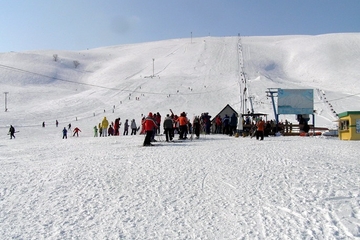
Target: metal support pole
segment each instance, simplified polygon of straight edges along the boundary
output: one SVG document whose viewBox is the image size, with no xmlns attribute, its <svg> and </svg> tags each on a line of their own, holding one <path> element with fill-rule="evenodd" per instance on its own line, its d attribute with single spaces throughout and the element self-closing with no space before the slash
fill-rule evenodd
<svg viewBox="0 0 360 240">
<path fill-rule="evenodd" d="M 7 94 L 10 92 L 4 92 L 5 96 L 5 112 L 7 112 Z"/>
<path fill-rule="evenodd" d="M 269 91 L 265 92 L 269 94 L 267 95 L 270 96 L 272 101 L 272 104 L 274 112 L 276 123 L 277 125 L 278 123 L 278 115 L 276 109 L 275 103 L 274 96 L 275 93 L 279 93 L 278 92 L 277 90 L 273 90 L 269 89 Z"/>
<path fill-rule="evenodd" d="M 313 122 L 313 136 L 315 136 L 315 116 L 316 115 L 312 114 Z"/>
<path fill-rule="evenodd" d="M 155 59 L 153 57 L 152 61 L 153 59 L 153 77 L 155 77 L 154 72 L 154 63 Z"/>
</svg>

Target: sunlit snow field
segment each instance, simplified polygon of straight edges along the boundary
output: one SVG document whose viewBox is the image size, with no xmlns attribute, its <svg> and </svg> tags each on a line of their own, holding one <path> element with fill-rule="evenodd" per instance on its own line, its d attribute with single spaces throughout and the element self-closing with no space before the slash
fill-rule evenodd
<svg viewBox="0 0 360 240">
<path fill-rule="evenodd" d="M 336 127 L 336 113 L 352 110 L 359 112 L 360 34 L 332 34 L 315 36 L 238 37 L 179 39 L 139 44 L 114 46 L 75 52 L 55 50 L 0 53 L 0 87 L 2 93 L 7 92 L 6 113 L 4 102 L 0 101 L 0 239 L 355 239 L 360 238 L 360 150 L 358 141 L 341 141 L 337 138 L 315 137 L 267 137 L 262 141 L 247 137 L 231 137 L 220 134 L 201 135 L 199 139 L 165 143 L 163 137 L 157 137 L 156 147 L 142 147 L 144 135 L 128 136 L 123 135 L 112 137 L 93 137 L 93 128 L 106 116 L 111 122 L 120 117 L 122 122 L 134 118 L 139 125 L 142 114 L 159 111 L 163 117 L 172 109 L 175 114 L 185 111 L 190 119 L 204 112 L 214 116 L 228 104 L 238 111 L 242 110 L 240 94 L 245 88 L 240 74 L 242 67 L 245 72 L 247 88 L 252 97 L 255 111 L 267 113 L 270 120 L 274 118 L 272 105 L 265 92 L 269 88 L 314 88 L 315 125 L 330 128 Z M 62 128 L 70 123 L 82 129 L 78 138 L 68 134 L 68 139 L 62 139 Z M 11 123 L 16 128 L 15 139 L 9 139 L 8 130 Z M 280 117 L 296 124 L 294 115 Z M 76 69 L 72 61 L 77 61 L 81 64 Z M 54 61 L 53 54 L 59 55 L 58 61 Z M 55 127 L 55 120 L 59 121 L 59 127 Z M 47 127 L 40 127 L 43 121 Z"/>
</svg>

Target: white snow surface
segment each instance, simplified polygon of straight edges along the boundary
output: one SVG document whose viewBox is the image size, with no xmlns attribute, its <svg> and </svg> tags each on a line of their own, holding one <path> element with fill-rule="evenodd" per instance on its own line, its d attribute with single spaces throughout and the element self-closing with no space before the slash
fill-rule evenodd
<svg viewBox="0 0 360 240">
<path fill-rule="evenodd" d="M 267 137 L 262 141 L 247 137 L 237 138 L 219 134 L 201 135 L 199 139 L 167 143 L 159 136 L 155 147 L 142 147 L 144 135 L 128 136 L 118 136 L 93 138 L 93 128 L 106 116 L 111 122 L 120 117 L 121 121 L 135 119 L 139 125 L 141 115 L 159 111 L 163 117 L 172 109 L 176 114 L 185 111 L 190 119 L 204 112 L 214 116 L 228 103 L 236 110 L 241 109 L 239 93 L 245 88 L 239 73 L 243 67 L 247 78 L 247 88 L 254 101 L 255 111 L 269 113 L 269 119 L 273 118 L 272 105 L 265 92 L 269 88 L 314 88 L 316 125 L 331 128 L 335 126 L 336 113 L 352 110 L 359 111 L 360 33 L 311 36 L 234 37 L 178 39 L 147 43 L 106 47 L 75 52 L 55 50 L 0 53 L 0 87 L 6 98 L 8 111 L 4 111 L 4 102 L 0 114 L 0 239 L 360 239 L 360 150 L 358 141 L 343 141 L 330 137 Z M 81 130 L 80 136 L 62 139 L 61 129 L 70 123 Z M 18 131 L 15 139 L 9 139 L 7 133 L 11 123 Z M 279 116 L 283 119 L 295 122 L 295 116 Z M 72 61 L 77 61 L 81 64 L 76 69 Z M 53 54 L 58 54 L 59 61 L 54 61 Z M 60 124 L 55 128 L 56 118 Z"/>
</svg>

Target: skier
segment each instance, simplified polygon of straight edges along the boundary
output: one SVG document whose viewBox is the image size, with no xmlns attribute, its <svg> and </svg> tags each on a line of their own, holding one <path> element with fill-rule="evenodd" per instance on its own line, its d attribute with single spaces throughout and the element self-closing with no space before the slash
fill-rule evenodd
<svg viewBox="0 0 360 240">
<path fill-rule="evenodd" d="M 136 119 L 132 119 L 131 123 L 131 127 L 132 131 L 131 130 L 131 135 L 136 135 L 137 130 L 137 126 L 135 120 Z"/>
<path fill-rule="evenodd" d="M 79 136 L 78 133 L 78 132 L 82 132 L 81 131 L 77 126 L 73 131 L 74 132 L 73 137 L 74 137 L 76 133 L 77 137 Z"/>
<path fill-rule="evenodd" d="M 100 122 L 98 125 L 99 137 L 102 137 L 102 127 Z"/>
<path fill-rule="evenodd" d="M 216 119 L 215 117 L 215 124 L 216 126 L 215 133 L 221 133 L 222 128 L 221 130 L 222 124 L 222 119 L 220 115 L 217 115 Z"/>
<path fill-rule="evenodd" d="M 256 125 L 257 128 L 256 133 L 256 138 L 258 141 L 260 137 L 260 140 L 263 140 L 264 139 L 264 135 L 265 123 L 262 119 L 263 118 L 260 118 Z"/>
<path fill-rule="evenodd" d="M 157 134 L 160 134 L 160 130 L 161 120 L 161 116 L 159 112 L 157 112 L 156 115 L 155 120 L 158 127 L 157 130 Z"/>
<path fill-rule="evenodd" d="M 129 127 L 128 119 L 127 118 L 124 124 L 124 130 L 123 135 L 128 135 L 128 131 Z"/>
<path fill-rule="evenodd" d="M 229 123 L 230 119 L 228 115 L 226 113 L 225 116 L 222 120 L 223 126 L 223 134 L 229 134 Z"/>
<path fill-rule="evenodd" d="M 58 120 L 56 120 L 56 127 L 58 127 Z"/>
<path fill-rule="evenodd" d="M 94 137 L 98 137 L 98 129 L 96 125 L 94 127 Z"/>
<path fill-rule="evenodd" d="M 203 120 L 205 124 L 205 132 L 206 134 L 210 134 L 211 123 L 210 118 L 211 120 L 211 116 L 207 114 L 209 113 L 204 113 L 203 118 Z"/>
<path fill-rule="evenodd" d="M 229 136 L 231 136 L 235 133 L 237 124 L 238 122 L 237 117 L 235 113 L 234 112 L 230 118 L 229 125 Z"/>
<path fill-rule="evenodd" d="M 10 139 L 15 138 L 14 132 L 15 134 L 15 129 L 11 124 L 9 130 Z"/>
<path fill-rule="evenodd" d="M 171 115 L 167 114 L 164 120 L 163 124 L 164 132 L 166 137 L 166 141 L 168 142 L 173 140 L 173 121 L 170 116 Z"/>
<path fill-rule="evenodd" d="M 201 126 L 200 120 L 201 119 L 197 116 L 196 115 L 193 121 L 193 131 L 195 134 L 196 135 L 196 139 L 199 139 Z"/>
<path fill-rule="evenodd" d="M 103 137 L 107 137 L 108 131 L 107 133 L 108 129 L 107 129 L 109 125 L 108 119 L 107 121 L 106 117 L 104 117 L 101 124 L 102 130 L 102 135 Z"/>
<path fill-rule="evenodd" d="M 180 115 L 179 119 L 178 117 L 179 124 L 179 128 L 180 132 L 179 136 L 179 140 L 185 139 L 187 138 L 186 134 L 187 136 L 187 119 L 185 111 L 184 113 L 183 111 Z"/>
<path fill-rule="evenodd" d="M 121 123 L 120 122 L 120 118 L 116 118 L 118 119 L 115 119 L 114 130 L 114 135 L 118 136 L 119 134 L 119 130 Z"/>
<path fill-rule="evenodd" d="M 146 134 L 145 131 L 145 125 L 144 127 L 145 122 L 145 118 L 144 116 L 141 120 L 141 128 L 140 135 L 145 134 Z"/>
<path fill-rule="evenodd" d="M 148 117 L 145 118 L 144 123 L 144 130 L 146 133 L 146 135 L 144 141 L 143 146 L 152 146 L 151 142 L 151 138 L 153 134 L 154 129 L 158 128 L 153 118 L 153 116 L 151 112 L 150 112 L 148 116 Z"/>
<path fill-rule="evenodd" d="M 67 139 L 67 130 L 65 126 L 62 131 L 63 135 L 64 136 L 61 138 L 65 139 L 63 138 Z"/>
<path fill-rule="evenodd" d="M 108 129 L 108 133 L 107 131 L 108 135 L 109 136 L 113 136 L 114 134 L 114 130 L 111 124 Z"/>
</svg>

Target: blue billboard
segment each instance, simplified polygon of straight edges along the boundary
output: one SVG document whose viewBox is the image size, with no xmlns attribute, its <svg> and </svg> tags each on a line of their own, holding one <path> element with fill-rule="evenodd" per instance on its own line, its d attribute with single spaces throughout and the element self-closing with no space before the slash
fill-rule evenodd
<svg viewBox="0 0 360 240">
<path fill-rule="evenodd" d="M 278 89 L 278 114 L 313 114 L 314 107 L 313 90 L 314 89 Z"/>
</svg>

